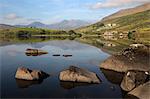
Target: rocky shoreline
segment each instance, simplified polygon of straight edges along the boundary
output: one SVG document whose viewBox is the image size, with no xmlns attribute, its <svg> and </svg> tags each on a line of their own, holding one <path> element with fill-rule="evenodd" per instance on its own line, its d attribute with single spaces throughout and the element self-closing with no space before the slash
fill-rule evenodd
<svg viewBox="0 0 150 99">
<path fill-rule="evenodd" d="M 137 48 L 133 48 L 132 47 L 128 48 L 123 50 L 123 51 L 116 55 L 113 55 L 111 56 L 100 64 L 100 68 L 102 68 L 112 70 L 119 72 L 127 72 L 129 70 L 147 71 L 150 71 L 150 67 L 149 58 L 150 54 L 149 49 L 148 47 Z"/>
<path fill-rule="evenodd" d="M 125 96 L 133 96 L 140 99 L 149 99 L 150 95 L 150 64 L 149 60 L 150 56 L 149 47 L 143 46 L 133 46 L 133 45 L 129 48 L 125 49 L 121 52 L 119 54 L 113 55 L 111 56 L 100 64 L 100 68 L 107 70 L 111 70 L 115 72 L 125 73 L 124 74 L 124 76 L 121 81 L 120 86 L 122 89 L 123 90 L 127 92 L 127 95 Z M 134 98 L 132 97 L 127 97 L 130 98 Z"/>
</svg>

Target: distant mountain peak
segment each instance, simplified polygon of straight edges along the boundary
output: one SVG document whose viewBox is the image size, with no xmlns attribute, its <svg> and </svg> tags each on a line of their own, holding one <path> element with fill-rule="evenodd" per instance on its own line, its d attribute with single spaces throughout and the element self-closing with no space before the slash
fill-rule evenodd
<svg viewBox="0 0 150 99">
<path fill-rule="evenodd" d="M 33 22 L 30 24 L 42 24 L 44 23 L 38 22 Z"/>
<path fill-rule="evenodd" d="M 46 25 L 40 22 L 33 22 L 28 25 Z"/>
<path fill-rule="evenodd" d="M 45 24 L 41 22 L 33 22 L 27 25 L 17 25 L 15 26 L 22 27 L 29 27 L 44 28 L 53 29 L 68 30 L 73 29 L 83 26 L 89 25 L 91 22 L 84 21 L 82 20 L 78 20 L 72 19 L 70 20 L 62 20 L 62 21 L 57 23 L 51 24 L 47 25 L 49 24 Z"/>
</svg>

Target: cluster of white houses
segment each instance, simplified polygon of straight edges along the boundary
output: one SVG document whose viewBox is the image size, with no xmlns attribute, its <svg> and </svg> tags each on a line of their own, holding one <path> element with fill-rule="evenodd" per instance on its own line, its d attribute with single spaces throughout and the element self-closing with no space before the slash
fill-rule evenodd
<svg viewBox="0 0 150 99">
<path fill-rule="evenodd" d="M 106 27 L 114 27 L 118 25 L 114 23 L 113 23 L 109 23 L 104 26 Z"/>
<path fill-rule="evenodd" d="M 109 29 L 113 28 L 117 26 L 117 24 L 113 23 L 107 23 L 109 24 L 104 24 L 104 26 L 100 27 L 96 30 L 97 32 L 105 29 Z"/>
</svg>

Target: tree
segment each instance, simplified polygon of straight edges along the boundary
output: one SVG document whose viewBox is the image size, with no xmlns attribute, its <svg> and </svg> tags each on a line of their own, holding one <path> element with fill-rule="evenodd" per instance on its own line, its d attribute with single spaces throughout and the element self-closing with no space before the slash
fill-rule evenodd
<svg viewBox="0 0 150 99">
<path fill-rule="evenodd" d="M 40 33 L 40 34 L 44 34 L 42 35 L 46 34 L 46 32 L 43 28 Z"/>
<path fill-rule="evenodd" d="M 128 34 L 128 39 L 133 39 L 134 41 L 135 37 L 135 32 L 137 31 L 129 31 Z"/>
</svg>

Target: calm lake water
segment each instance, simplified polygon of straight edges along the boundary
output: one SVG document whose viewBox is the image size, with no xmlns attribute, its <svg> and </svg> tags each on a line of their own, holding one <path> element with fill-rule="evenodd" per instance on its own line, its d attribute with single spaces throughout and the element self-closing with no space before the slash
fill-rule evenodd
<svg viewBox="0 0 150 99">
<path fill-rule="evenodd" d="M 117 98 L 121 98 L 123 97 L 123 93 L 117 81 L 110 80 L 116 78 L 111 78 L 112 73 L 108 71 L 99 69 L 99 64 L 110 56 L 110 55 L 93 46 L 74 41 L 66 40 L 58 41 L 60 40 L 53 40 L 55 41 L 51 41 L 39 43 L 15 44 L 0 46 L 1 64 L 1 96 L 4 98 L 63 98 Z M 102 82 L 99 84 L 73 83 L 69 82 L 61 82 L 59 79 L 59 72 L 69 67 L 71 65 L 87 69 L 90 71 L 97 73 Z M 22 66 L 32 69 L 38 69 L 50 74 L 50 77 L 47 78 L 42 81 L 38 82 L 39 81 L 32 81 L 16 80 L 15 78 L 15 74 L 18 67 L 19 67 Z M 44 50 L 49 52 L 50 53 L 44 55 L 38 56 L 26 56 L 25 51 L 28 48 L 35 48 Z M 69 54 L 74 55 L 71 57 L 63 57 L 62 55 L 64 54 Z M 53 54 L 60 54 L 61 56 L 55 57 L 57 56 L 53 56 Z"/>
</svg>

